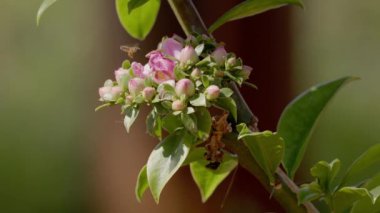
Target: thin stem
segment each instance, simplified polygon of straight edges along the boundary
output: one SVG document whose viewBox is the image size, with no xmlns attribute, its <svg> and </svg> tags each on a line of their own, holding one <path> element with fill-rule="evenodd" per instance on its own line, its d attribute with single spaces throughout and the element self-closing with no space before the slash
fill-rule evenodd
<svg viewBox="0 0 380 213">
<path fill-rule="evenodd" d="M 309 201 L 302 206 L 298 205 L 297 196 L 299 189 L 297 185 L 287 176 L 281 168 L 277 169 L 276 173 L 278 184 L 272 187 L 265 173 L 257 163 L 249 151 L 244 144 L 237 140 L 237 136 L 235 133 L 231 133 L 223 139 L 227 149 L 238 155 L 240 165 L 248 171 L 259 180 L 259 181 L 268 192 L 272 192 L 272 196 L 278 201 L 287 212 L 297 213 L 305 212 L 316 213 L 319 211 Z M 208 34 L 211 36 L 208 32 L 199 14 L 191 0 L 168 0 L 169 3 L 185 33 L 189 35 L 193 32 Z M 242 96 L 236 84 L 232 83 L 229 87 L 235 92 L 233 97 L 238 107 L 238 123 L 246 123 L 254 131 L 259 131 L 257 126 L 258 120 L 252 112 Z"/>
</svg>

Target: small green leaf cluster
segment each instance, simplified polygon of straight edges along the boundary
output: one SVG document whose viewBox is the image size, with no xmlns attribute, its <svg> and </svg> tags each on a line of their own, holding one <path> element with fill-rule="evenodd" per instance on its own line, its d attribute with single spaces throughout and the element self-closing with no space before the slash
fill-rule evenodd
<svg viewBox="0 0 380 213">
<path fill-rule="evenodd" d="M 217 43 L 209 36 L 195 34 L 185 39 L 178 36 L 164 37 L 156 49 L 147 54 L 148 62 L 144 65 L 138 62 L 124 61 L 121 68 L 115 71 L 115 80 L 107 80 L 99 90 L 100 99 L 104 104 L 98 107 L 97 109 L 113 105 L 121 105 L 121 112 L 125 115 L 124 124 L 128 133 L 138 116 L 141 106 L 148 105 L 151 109 L 146 120 L 147 132 L 161 141 L 152 152 L 145 166 L 141 172 L 137 186 L 136 193 L 139 200 L 143 192 L 149 187 L 157 203 L 161 192 L 168 181 L 181 166 L 189 165 L 195 181 L 200 188 L 202 200 L 206 201 L 218 185 L 237 166 L 237 160 L 227 153 L 224 160 L 217 169 L 213 170 L 205 167 L 207 163 L 203 156 L 207 151 L 202 145 L 208 140 L 212 131 L 212 118 L 208 109 L 212 107 L 219 108 L 229 113 L 233 119 L 237 120 L 237 109 L 235 101 L 232 97 L 233 93 L 229 86 L 232 82 L 242 85 L 249 77 L 252 68 L 244 65 L 241 59 L 226 51 L 223 45 Z M 189 156 L 193 156 L 192 152 L 198 152 L 201 147 L 203 154 L 195 160 L 186 160 Z"/>
<path fill-rule="evenodd" d="M 380 172 L 379 168 L 380 164 L 380 146 L 379 144 L 372 147 L 358 158 L 350 167 L 341 179 L 338 174 L 340 169 L 340 162 L 337 158 L 330 163 L 324 161 L 320 161 L 311 168 L 311 174 L 315 179 L 313 182 L 302 185 L 298 195 L 299 203 L 316 200 L 323 200 L 329 206 L 331 211 L 336 213 L 345 212 L 380 212 L 380 202 L 378 198 L 380 194 Z"/>
</svg>

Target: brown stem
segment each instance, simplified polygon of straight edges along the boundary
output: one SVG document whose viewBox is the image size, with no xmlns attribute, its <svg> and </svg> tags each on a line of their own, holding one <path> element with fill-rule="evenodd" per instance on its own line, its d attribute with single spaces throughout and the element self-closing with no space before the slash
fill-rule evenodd
<svg viewBox="0 0 380 213">
<path fill-rule="evenodd" d="M 255 176 L 264 187 L 283 207 L 288 212 L 296 213 L 307 212 L 314 213 L 319 211 L 311 204 L 313 203 L 308 202 L 300 206 L 297 202 L 297 194 L 299 190 L 298 186 L 287 176 L 281 168 L 277 169 L 276 173 L 278 184 L 274 186 L 269 185 L 269 180 L 265 173 L 257 163 L 249 151 L 244 144 L 237 140 L 237 135 L 234 133 L 225 136 L 224 144 L 225 143 L 227 149 L 238 155 L 240 165 L 247 170 L 254 176 Z M 208 32 L 199 14 L 191 0 L 168 0 L 169 3 L 177 18 L 181 26 L 187 35 L 189 35 L 193 32 L 208 34 L 211 36 Z M 257 126 L 258 120 L 252 112 L 242 96 L 236 84 L 232 83 L 230 87 L 234 92 L 234 96 L 233 96 L 238 108 L 238 123 L 246 123 L 254 131 L 259 131 Z"/>
</svg>

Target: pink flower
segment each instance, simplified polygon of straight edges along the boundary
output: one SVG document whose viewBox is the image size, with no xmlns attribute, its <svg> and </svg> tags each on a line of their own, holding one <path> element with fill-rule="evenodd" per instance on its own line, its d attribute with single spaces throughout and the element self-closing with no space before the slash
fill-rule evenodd
<svg viewBox="0 0 380 213">
<path fill-rule="evenodd" d="M 134 76 L 137 77 L 144 78 L 142 79 L 149 77 L 151 75 L 152 71 L 149 65 L 150 64 L 147 64 L 144 66 L 141 64 L 137 62 L 132 62 L 132 65 L 131 65 L 133 72 Z"/>
<path fill-rule="evenodd" d="M 142 94 L 143 98 L 147 101 L 151 101 L 155 95 L 156 93 L 156 92 L 155 88 L 151 87 L 147 87 L 143 89 Z"/>
<path fill-rule="evenodd" d="M 119 86 L 126 88 L 127 85 L 126 85 L 129 78 L 130 78 L 129 71 L 123 68 L 120 68 L 114 72 L 115 74 L 115 78 Z"/>
<path fill-rule="evenodd" d="M 192 96 L 195 92 L 195 88 L 194 84 L 191 80 L 187 79 L 182 79 L 178 81 L 175 87 L 175 91 L 178 96 L 186 95 L 184 96 L 188 97 Z"/>
<path fill-rule="evenodd" d="M 123 91 L 123 89 L 121 87 L 117 86 L 105 86 L 100 88 L 99 89 L 99 95 L 101 100 L 104 101 L 116 101 L 118 97 L 119 98 Z"/>
<path fill-rule="evenodd" d="M 209 100 L 214 100 L 218 98 L 220 94 L 220 90 L 218 86 L 214 85 L 210 85 L 205 91 L 206 95 L 206 98 Z"/>
<path fill-rule="evenodd" d="M 145 87 L 144 82 L 145 81 L 141 78 L 136 77 L 136 78 L 131 79 L 128 84 L 128 88 L 131 95 L 134 96 L 138 95 L 144 88 Z"/>
<path fill-rule="evenodd" d="M 159 49 L 166 55 L 174 57 L 178 59 L 180 52 L 183 47 L 183 45 L 179 42 L 173 38 L 165 38 L 161 43 Z"/>
<path fill-rule="evenodd" d="M 212 54 L 211 55 L 211 56 L 215 61 L 218 65 L 223 65 L 225 60 L 226 60 L 227 54 L 226 50 L 225 49 L 223 46 L 219 46 L 221 47 L 216 48 Z"/>
<path fill-rule="evenodd" d="M 174 79 L 174 74 L 175 62 L 164 57 L 162 53 L 158 51 L 152 51 L 147 55 L 149 58 L 149 65 L 152 70 L 153 76 L 153 80 L 158 84 L 171 79 Z"/>
<path fill-rule="evenodd" d="M 191 46 L 185 46 L 181 51 L 179 56 L 179 60 L 180 62 L 185 64 L 191 62 L 189 63 L 194 63 L 198 61 L 199 60 L 197 55 L 193 47 Z"/>
</svg>

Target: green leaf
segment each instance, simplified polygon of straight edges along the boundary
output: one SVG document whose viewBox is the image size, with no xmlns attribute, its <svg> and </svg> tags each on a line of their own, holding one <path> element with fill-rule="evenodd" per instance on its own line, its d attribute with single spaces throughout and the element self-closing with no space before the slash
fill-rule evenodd
<svg viewBox="0 0 380 213">
<path fill-rule="evenodd" d="M 355 202 L 363 198 L 367 197 L 371 198 L 371 196 L 368 191 L 368 190 L 364 188 L 348 187 L 343 187 L 336 192 L 333 197 L 333 206 L 334 212 L 344 212 L 348 210 L 352 207 Z"/>
<path fill-rule="evenodd" d="M 220 93 L 225 97 L 230 97 L 233 93 L 233 91 L 229 88 L 225 87 L 225 88 L 220 89 Z"/>
<path fill-rule="evenodd" d="M 144 193 L 149 187 L 147 176 L 147 167 L 145 164 L 144 167 L 140 170 L 137 181 L 135 190 L 135 194 L 138 201 L 139 202 L 141 202 L 142 197 Z"/>
<path fill-rule="evenodd" d="M 192 176 L 198 187 L 200 191 L 202 199 L 202 202 L 206 202 L 213 193 L 217 187 L 233 170 L 239 164 L 235 158 L 227 158 L 228 155 L 226 155 L 225 158 L 218 168 L 214 170 L 206 167 L 209 162 L 203 159 L 201 160 L 190 163 L 190 169 Z"/>
<path fill-rule="evenodd" d="M 186 166 L 195 161 L 197 161 L 201 160 L 205 158 L 204 156 L 206 152 L 206 149 L 203 147 L 195 147 L 191 149 L 187 157 L 182 165 L 182 166 Z"/>
<path fill-rule="evenodd" d="M 339 159 L 335 159 L 330 163 L 324 162 L 326 161 L 321 161 L 319 162 L 311 168 L 311 173 L 313 177 L 317 178 L 318 182 L 321 187 L 323 191 L 329 193 L 333 191 L 334 187 L 334 182 L 338 173 L 340 169 L 340 161 Z"/>
<path fill-rule="evenodd" d="M 285 155 L 283 160 L 284 166 L 288 173 L 289 177 L 293 178 L 296 171 L 299 166 L 305 152 L 312 131 L 317 119 L 327 104 L 341 87 L 346 83 L 356 79 L 353 77 L 344 77 L 339 79 L 324 83 L 313 87 L 301 94 L 286 107 L 282 114 L 277 127 L 279 135 L 285 140 Z"/>
<path fill-rule="evenodd" d="M 40 20 L 45 11 L 56 2 L 58 1 L 56 0 L 44 0 L 38 10 L 36 20 L 37 26 L 39 26 Z"/>
<path fill-rule="evenodd" d="M 237 118 L 237 107 L 235 102 L 232 98 L 228 97 L 221 97 L 217 99 L 215 105 L 231 113 L 236 122 Z"/>
<path fill-rule="evenodd" d="M 196 95 L 190 100 L 190 104 L 194 106 L 207 106 L 207 102 L 206 97 L 203 93 L 200 93 Z"/>
<path fill-rule="evenodd" d="M 300 190 L 298 194 L 297 193 L 298 199 L 298 204 L 303 204 L 303 203 L 312 201 L 318 199 L 323 195 L 323 191 L 318 183 L 314 182 L 309 183 L 311 184 L 305 184 L 300 187 Z"/>
<path fill-rule="evenodd" d="M 158 114 L 156 109 L 154 108 L 149 114 L 146 120 L 147 130 L 150 135 L 157 137 L 160 139 L 162 138 L 162 122 L 160 117 Z"/>
<path fill-rule="evenodd" d="M 148 0 L 142 4 L 141 4 L 134 0 L 116 0 L 116 8 L 119 20 L 126 31 L 133 37 L 137 39 L 143 40 L 148 35 L 152 28 L 155 22 L 160 6 L 160 0 Z"/>
<path fill-rule="evenodd" d="M 190 146 L 194 141 L 194 137 L 185 130 L 181 130 L 173 133 L 167 137 L 161 142 L 159 143 L 149 156 L 147 164 L 147 172 L 148 182 L 154 199 L 158 204 L 160 195 L 164 187 L 170 179 L 181 166 L 187 157 L 190 150 Z"/>
<path fill-rule="evenodd" d="M 133 11 L 134 9 L 139 7 L 143 5 L 147 2 L 149 1 L 147 0 L 129 0 L 128 5 L 128 9 L 129 11 Z"/>
<path fill-rule="evenodd" d="M 260 166 L 264 170 L 270 181 L 273 186 L 275 180 L 274 175 L 276 170 L 280 164 L 282 160 L 284 152 L 284 141 L 276 134 L 269 131 L 263 131 L 265 132 L 246 134 L 242 137 L 240 137 L 244 142 L 244 143 L 248 148 L 250 152 Z"/>
<path fill-rule="evenodd" d="M 186 113 L 181 113 L 181 120 L 184 127 L 190 132 L 195 135 L 196 135 L 198 131 L 196 118 L 193 116 Z"/>
<path fill-rule="evenodd" d="M 225 13 L 214 22 L 209 29 L 209 32 L 212 32 L 227 22 L 247 17 L 252 16 L 265 12 L 269 10 L 278 8 L 284 6 L 288 4 L 292 4 L 302 6 L 302 2 L 299 0 L 247 0 L 237 5 Z"/>
<path fill-rule="evenodd" d="M 380 144 L 376 144 L 369 149 L 364 153 L 351 165 L 343 179 L 341 185 L 344 186 L 357 185 L 365 181 L 380 172 Z"/>
<path fill-rule="evenodd" d="M 197 121 L 198 132 L 198 136 L 202 141 L 206 140 L 209 136 L 211 130 L 212 124 L 212 118 L 207 108 L 203 107 L 198 107 L 195 113 L 195 114 Z"/>
<path fill-rule="evenodd" d="M 138 116 L 139 112 L 139 109 L 134 107 L 129 107 L 127 108 L 126 108 L 125 112 L 126 114 L 124 120 L 124 125 L 128 133 L 129 133 L 130 129 L 130 128 L 135 121 Z"/>
<path fill-rule="evenodd" d="M 180 116 L 176 115 L 174 115 L 171 113 L 165 116 L 162 121 L 162 127 L 167 131 L 170 133 L 172 133 L 181 128 L 183 128 L 182 122 Z"/>
</svg>

